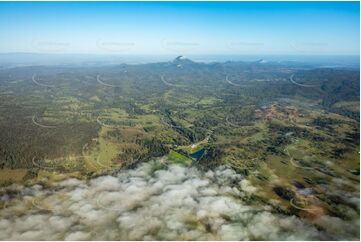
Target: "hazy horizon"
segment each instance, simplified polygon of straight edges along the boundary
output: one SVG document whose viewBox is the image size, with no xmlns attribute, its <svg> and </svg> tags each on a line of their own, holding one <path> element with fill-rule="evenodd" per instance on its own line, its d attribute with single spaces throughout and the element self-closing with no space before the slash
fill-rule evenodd
<svg viewBox="0 0 361 242">
<path fill-rule="evenodd" d="M 150 54 L 94 54 L 50 53 L 0 53 L 0 64 L 3 68 L 21 66 L 44 65 L 66 65 L 85 66 L 128 64 L 141 64 L 163 62 L 168 62 L 179 56 L 175 54 L 158 54 L 160 55 Z M 195 62 L 207 63 L 216 62 L 220 63 L 230 61 L 252 62 L 261 60 L 264 62 L 268 62 L 289 64 L 289 63 L 309 65 L 315 67 L 336 67 L 359 68 L 360 60 L 358 55 L 290 55 L 251 54 L 217 55 L 207 54 L 203 55 L 192 54 L 188 55 L 181 55 Z"/>
</svg>

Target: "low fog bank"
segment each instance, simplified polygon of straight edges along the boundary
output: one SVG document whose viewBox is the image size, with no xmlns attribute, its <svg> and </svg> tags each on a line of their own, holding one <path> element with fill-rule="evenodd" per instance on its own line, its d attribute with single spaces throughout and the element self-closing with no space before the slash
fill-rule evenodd
<svg viewBox="0 0 361 242">
<path fill-rule="evenodd" d="M 263 204 L 253 197 L 257 190 L 250 182 L 230 168 L 220 167 L 213 171 L 202 172 L 193 167 L 189 168 L 178 165 L 163 166 L 158 160 L 142 164 L 133 170 L 123 170 L 116 176 L 103 176 L 87 181 L 72 179 L 49 185 L 45 183 L 29 187 L 13 186 L 7 188 L 0 197 L 5 203 L 0 216 L 0 240 L 7 240 L 198 240 L 322 240 L 327 239 L 358 240 L 359 221 L 344 221 L 337 217 L 323 216 L 312 223 L 293 216 L 288 216 L 277 213 L 272 207 Z"/>
</svg>

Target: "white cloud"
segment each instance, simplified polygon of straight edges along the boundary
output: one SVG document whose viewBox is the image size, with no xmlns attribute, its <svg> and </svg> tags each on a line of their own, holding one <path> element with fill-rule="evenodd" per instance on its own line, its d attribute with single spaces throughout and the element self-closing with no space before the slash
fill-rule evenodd
<svg viewBox="0 0 361 242">
<path fill-rule="evenodd" d="M 312 223 L 293 216 L 280 215 L 269 206 L 250 201 L 249 197 L 258 192 L 250 182 L 230 168 L 222 167 L 204 173 L 193 167 L 189 168 L 171 164 L 166 168 L 155 170 L 157 161 L 142 164 L 134 169 L 121 171 L 115 176 L 101 176 L 88 181 L 72 179 L 53 184 L 48 188 L 38 185 L 29 187 L 11 186 L 8 190 L 22 191 L 21 198 L 12 198 L 5 193 L 0 199 L 9 201 L 8 205 L 0 212 L 0 240 L 254 240 L 309 240 L 332 239 L 354 239 L 358 237 L 359 231 L 354 225 L 338 218 L 324 216 L 314 222 L 325 231 L 319 231 Z M 328 228 L 334 231 L 344 230 L 345 232 L 330 232 Z M 33 206 L 34 201 L 37 206 Z"/>
</svg>

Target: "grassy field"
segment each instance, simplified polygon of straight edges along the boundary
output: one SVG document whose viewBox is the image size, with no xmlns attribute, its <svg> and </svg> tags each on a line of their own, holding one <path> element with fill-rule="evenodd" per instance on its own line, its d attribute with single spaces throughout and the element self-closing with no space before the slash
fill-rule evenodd
<svg viewBox="0 0 361 242">
<path fill-rule="evenodd" d="M 102 173 L 108 173 L 133 163 L 161 159 L 167 164 L 173 163 L 198 166 L 203 169 L 211 169 L 220 165 L 230 166 L 247 177 L 258 190 L 258 200 L 275 204 L 288 213 L 301 215 L 303 211 L 293 206 L 315 207 L 325 213 L 342 212 L 332 207 L 335 194 L 345 190 L 356 193 L 359 189 L 359 73 L 353 70 L 317 69 L 306 70 L 277 64 L 233 63 L 203 64 L 188 62 L 184 68 L 178 68 L 171 62 L 154 64 L 126 66 L 121 68 L 112 66 L 99 67 L 94 70 L 86 68 L 58 68 L 32 67 L 16 69 L 16 74 L 24 82 L 7 82 L 6 76 L 15 70 L 0 70 L 0 140 L 1 184 L 22 183 L 44 179 L 55 181 L 69 177 L 86 178 Z M 291 74 L 296 74 L 302 83 L 318 83 L 317 87 L 307 89 L 293 84 L 288 80 Z M 191 158 L 191 154 L 204 148 L 204 154 L 198 160 Z M 47 85 L 37 85 L 30 77 L 35 73 L 41 73 L 39 82 Z M 225 80 L 225 71 L 230 76 L 231 84 Z M 101 72 L 101 83 L 96 79 Z"/>
</svg>

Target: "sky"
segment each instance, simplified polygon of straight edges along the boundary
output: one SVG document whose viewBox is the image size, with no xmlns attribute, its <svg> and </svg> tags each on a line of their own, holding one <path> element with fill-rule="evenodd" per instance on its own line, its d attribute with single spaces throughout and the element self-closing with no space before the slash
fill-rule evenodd
<svg viewBox="0 0 361 242">
<path fill-rule="evenodd" d="M 148 54 L 152 55 L 173 54 L 218 54 L 223 55 L 261 54 L 340 55 L 358 55 L 360 50 L 360 23 L 359 2 L 0 2 L 0 52 L 64 53 L 111 54 Z"/>
</svg>

